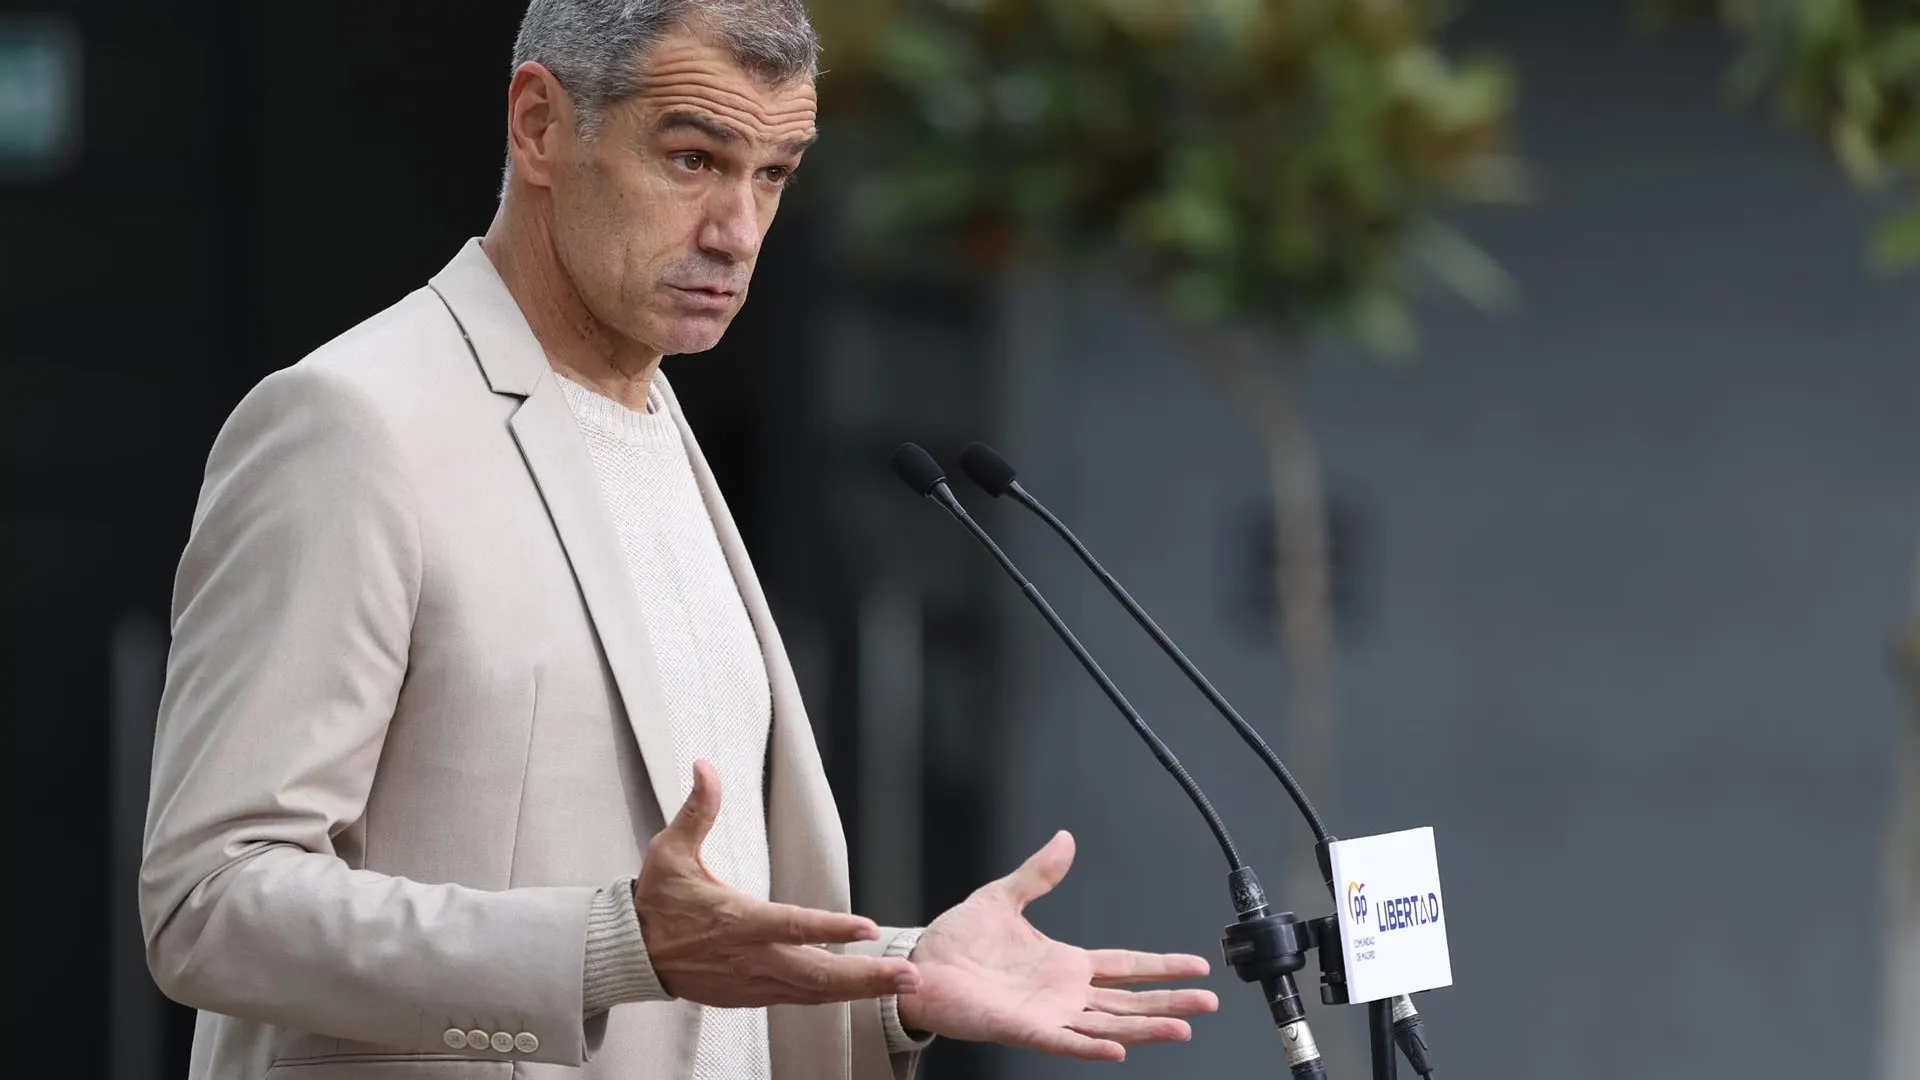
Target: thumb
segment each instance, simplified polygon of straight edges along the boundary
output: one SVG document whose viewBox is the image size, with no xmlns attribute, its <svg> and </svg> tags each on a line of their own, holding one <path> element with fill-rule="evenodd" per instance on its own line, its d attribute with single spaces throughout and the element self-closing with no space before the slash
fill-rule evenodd
<svg viewBox="0 0 1920 1080">
<path fill-rule="evenodd" d="M 1024 909 L 1028 904 L 1052 891 L 1065 877 L 1072 863 L 1075 852 L 1075 842 L 1071 834 L 1063 829 L 1011 874 L 1002 879 L 1006 892 L 1018 909 Z"/>
<path fill-rule="evenodd" d="M 720 780 L 717 771 L 709 762 L 703 760 L 695 763 L 692 790 L 668 828 L 675 838 L 689 845 L 697 852 L 711 831 L 720 811 L 722 802 Z"/>
</svg>

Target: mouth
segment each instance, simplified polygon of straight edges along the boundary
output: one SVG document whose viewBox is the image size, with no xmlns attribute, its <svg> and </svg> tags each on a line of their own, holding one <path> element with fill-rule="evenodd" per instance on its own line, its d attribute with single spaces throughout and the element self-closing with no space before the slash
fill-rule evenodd
<svg viewBox="0 0 1920 1080">
<path fill-rule="evenodd" d="M 676 286 L 668 286 L 676 293 L 696 306 L 716 308 L 730 306 L 738 295 L 736 291 L 724 288 L 696 286 Z"/>
</svg>

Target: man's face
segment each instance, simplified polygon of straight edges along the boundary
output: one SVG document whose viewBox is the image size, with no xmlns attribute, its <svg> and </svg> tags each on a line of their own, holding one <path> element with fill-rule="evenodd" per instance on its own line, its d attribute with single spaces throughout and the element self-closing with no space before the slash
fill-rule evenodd
<svg viewBox="0 0 1920 1080">
<path fill-rule="evenodd" d="M 733 62 L 722 48 L 684 31 L 661 41 L 647 63 L 642 96 L 608 109 L 593 140 L 563 139 L 552 178 L 555 241 L 562 264 L 595 320 L 623 337 L 665 355 L 701 352 L 715 346 L 744 301 L 760 247 L 777 211 L 783 190 L 815 133 L 816 96 L 808 78 L 768 88 Z"/>
</svg>

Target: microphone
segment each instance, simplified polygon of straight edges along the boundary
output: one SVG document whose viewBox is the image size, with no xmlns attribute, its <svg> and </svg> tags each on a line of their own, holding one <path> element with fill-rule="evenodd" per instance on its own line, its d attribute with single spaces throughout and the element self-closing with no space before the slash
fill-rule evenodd
<svg viewBox="0 0 1920 1080">
<path fill-rule="evenodd" d="M 1148 746 L 1158 761 L 1175 779 L 1203 817 L 1222 850 L 1232 874 L 1252 874 L 1246 868 L 1226 828 L 1207 796 L 1160 738 L 1152 730 L 1039 592 L 952 493 L 943 470 L 930 454 L 916 444 L 908 443 L 897 449 L 891 460 L 895 472 L 909 487 L 939 503 L 981 543 L 1015 582 Z M 1254 891 L 1261 891 L 1255 881 Z"/>
<path fill-rule="evenodd" d="M 1330 847 L 1335 840 L 1294 776 L 1268 744 L 1148 614 L 1129 592 L 1103 567 L 1082 541 L 1054 514 L 1019 483 L 1015 469 L 992 448 L 976 441 L 964 449 L 959 460 L 961 470 L 980 488 L 995 498 L 1008 495 L 1042 520 L 1067 543 L 1121 605 L 1227 721 L 1281 783 L 1314 834 L 1317 863 L 1330 894 L 1339 902 L 1332 878 Z M 1423 1021 L 1407 994 L 1393 998 L 1391 1015 L 1394 1040 L 1417 1073 L 1424 1078 L 1432 1074 Z"/>
<path fill-rule="evenodd" d="M 1282 1038 L 1291 1073 L 1295 1080 L 1327 1080 L 1325 1066 L 1304 1015 L 1293 973 L 1304 966 L 1304 952 L 1312 946 L 1300 935 L 1304 925 L 1269 913 L 1265 893 L 1252 870 L 1245 866 L 1221 819 L 1206 795 L 1035 587 L 951 492 L 943 469 L 922 447 L 906 442 L 895 451 L 890 461 L 897 476 L 918 494 L 936 501 L 992 555 L 1147 745 L 1205 819 L 1229 865 L 1229 887 L 1241 933 L 1235 935 L 1237 951 L 1228 958 L 1239 969 L 1256 972 Z"/>
</svg>

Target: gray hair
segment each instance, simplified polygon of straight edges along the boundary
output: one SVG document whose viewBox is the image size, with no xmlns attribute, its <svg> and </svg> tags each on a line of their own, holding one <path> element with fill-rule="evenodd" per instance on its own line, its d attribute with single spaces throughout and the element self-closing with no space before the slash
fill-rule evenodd
<svg viewBox="0 0 1920 1080">
<path fill-rule="evenodd" d="M 645 57 L 658 42 L 678 29 L 691 28 L 709 36 L 749 73 L 771 85 L 818 76 L 819 41 L 801 0 L 531 0 L 514 46 L 514 68 L 533 60 L 549 69 L 568 94 L 578 112 L 581 134 L 593 136 L 606 109 L 640 94 Z"/>
</svg>

